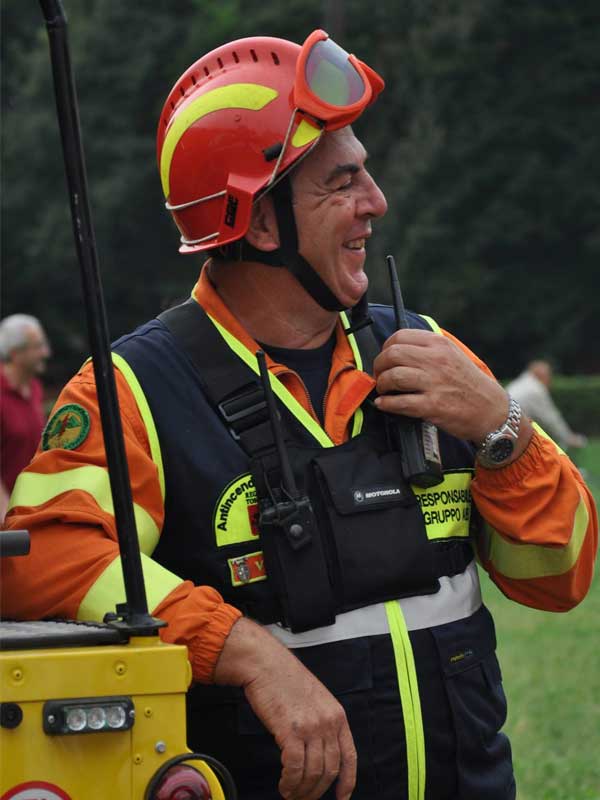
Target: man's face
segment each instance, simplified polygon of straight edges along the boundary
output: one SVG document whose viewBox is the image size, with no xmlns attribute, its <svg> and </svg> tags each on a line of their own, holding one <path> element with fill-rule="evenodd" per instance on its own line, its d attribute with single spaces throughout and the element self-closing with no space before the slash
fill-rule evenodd
<svg viewBox="0 0 600 800">
<path fill-rule="evenodd" d="M 26 343 L 20 348 L 14 351 L 12 355 L 12 362 L 18 365 L 21 371 L 26 375 L 32 376 L 41 374 L 45 371 L 46 365 L 46 361 L 51 353 L 49 345 L 45 335 L 43 331 L 35 327 L 28 327 L 26 334 Z"/>
<path fill-rule="evenodd" d="M 366 255 L 365 244 L 371 233 L 371 220 L 383 215 L 387 208 L 385 197 L 365 168 L 367 153 L 350 128 L 345 128 L 326 134 L 313 153 L 306 158 L 293 173 L 292 183 L 294 210 L 298 232 L 300 253 L 312 266 L 341 303 L 346 307 L 354 306 L 367 289 L 368 279 L 364 269 Z"/>
</svg>

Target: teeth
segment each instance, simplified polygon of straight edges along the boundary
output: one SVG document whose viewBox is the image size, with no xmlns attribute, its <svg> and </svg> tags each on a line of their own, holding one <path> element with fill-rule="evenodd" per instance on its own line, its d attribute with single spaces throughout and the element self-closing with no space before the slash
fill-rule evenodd
<svg viewBox="0 0 600 800">
<path fill-rule="evenodd" d="M 364 248 L 365 244 L 365 240 L 363 237 L 362 239 L 358 239 L 348 242 L 345 246 L 350 249 L 360 249 Z"/>
</svg>

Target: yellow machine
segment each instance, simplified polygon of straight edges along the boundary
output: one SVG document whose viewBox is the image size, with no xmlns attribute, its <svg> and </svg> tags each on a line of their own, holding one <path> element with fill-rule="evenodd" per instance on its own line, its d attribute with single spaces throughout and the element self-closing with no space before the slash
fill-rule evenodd
<svg viewBox="0 0 600 800">
<path fill-rule="evenodd" d="M 185 696 L 192 677 L 185 647 L 161 643 L 157 632 L 164 623 L 149 616 L 130 488 L 117 400 L 89 203 L 75 88 L 70 64 L 65 17 L 59 0 L 39 0 L 48 31 L 58 113 L 70 199 L 74 236 L 82 274 L 86 312 L 125 585 L 126 603 L 107 610 L 103 623 L 47 620 L 25 622 L 0 620 L 0 800 L 237 800 L 236 788 L 226 768 L 210 756 L 187 750 Z M 25 531 L 0 531 L 0 556 L 25 558 L 29 550 L 29 534 Z"/>
<path fill-rule="evenodd" d="M 156 637 L 127 637 L 119 630 L 103 624 L 86 624 L 66 621 L 0 622 L 0 800 L 232 800 L 236 790 L 226 770 L 210 757 L 191 754 L 186 745 L 185 695 L 192 676 L 185 647 L 164 644 Z"/>
</svg>

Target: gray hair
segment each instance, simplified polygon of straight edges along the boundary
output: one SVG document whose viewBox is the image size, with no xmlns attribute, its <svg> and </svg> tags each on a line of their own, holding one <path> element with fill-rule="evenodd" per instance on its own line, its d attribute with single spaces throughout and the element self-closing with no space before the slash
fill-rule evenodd
<svg viewBox="0 0 600 800">
<path fill-rule="evenodd" d="M 34 316 L 23 314 L 13 314 L 3 319 L 0 323 L 0 361 L 8 361 L 13 351 L 27 345 L 27 331 L 33 328 L 37 329 L 43 332 L 43 328 L 39 320 Z"/>
</svg>

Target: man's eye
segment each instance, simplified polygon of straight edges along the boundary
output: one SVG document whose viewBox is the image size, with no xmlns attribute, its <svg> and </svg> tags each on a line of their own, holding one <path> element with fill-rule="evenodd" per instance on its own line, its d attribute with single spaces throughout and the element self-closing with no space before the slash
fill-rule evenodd
<svg viewBox="0 0 600 800">
<path fill-rule="evenodd" d="M 353 182 L 352 178 L 349 179 L 343 184 L 337 187 L 335 191 L 343 191 L 347 190 L 351 188 L 353 184 Z"/>
</svg>

